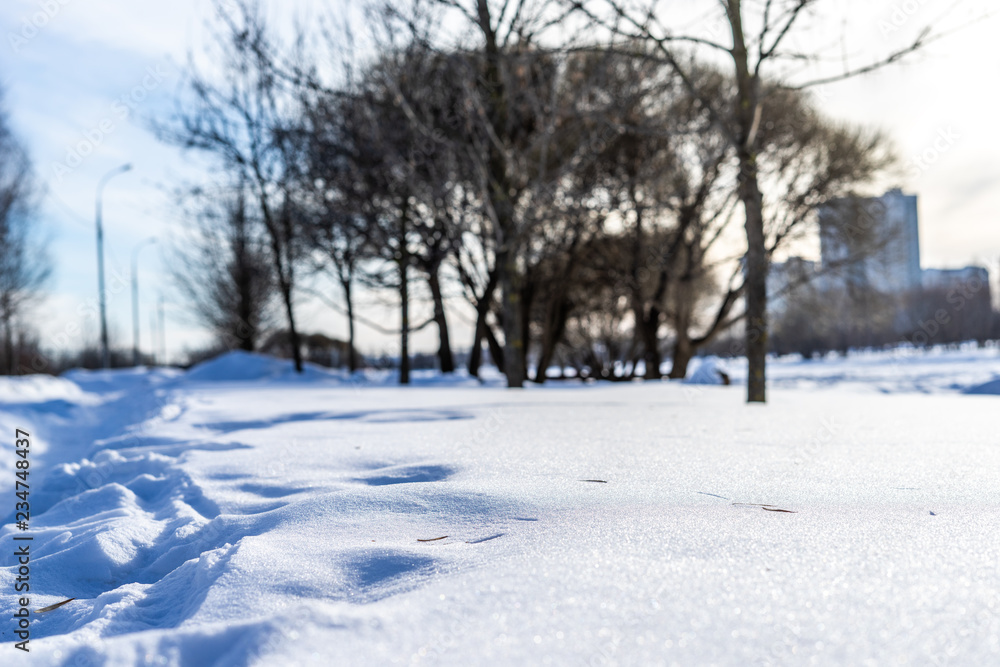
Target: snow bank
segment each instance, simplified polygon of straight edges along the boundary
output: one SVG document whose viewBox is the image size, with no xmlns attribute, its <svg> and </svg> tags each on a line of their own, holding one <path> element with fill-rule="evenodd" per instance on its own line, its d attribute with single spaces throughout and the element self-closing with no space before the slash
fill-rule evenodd
<svg viewBox="0 0 1000 667">
<path fill-rule="evenodd" d="M 86 400 L 85 392 L 74 382 L 68 379 L 44 375 L 27 375 L 29 376 L 0 377 L 0 405 L 7 403 L 36 403 L 54 400 L 62 400 L 76 402 Z"/>
<path fill-rule="evenodd" d="M 137 367 L 129 368 L 102 370 L 74 369 L 64 372 L 61 377 L 75 384 L 83 391 L 95 394 L 110 394 L 141 391 L 151 387 L 163 384 L 182 375 L 183 371 L 175 368 L 156 368 Z"/>
<path fill-rule="evenodd" d="M 687 384 L 710 385 L 719 385 L 728 384 L 729 372 L 725 364 L 718 357 L 710 356 L 699 358 L 699 362 L 694 371 L 689 374 L 685 380 Z"/>
<path fill-rule="evenodd" d="M 292 362 L 262 355 L 241 351 L 231 351 L 194 366 L 185 375 L 185 380 L 208 382 L 261 380 L 261 379 L 278 377 L 292 368 Z"/>
<path fill-rule="evenodd" d="M 939 346 L 928 349 L 900 348 L 882 351 L 853 351 L 847 356 L 832 354 L 820 360 L 803 359 L 795 355 L 768 359 L 767 372 L 768 386 L 773 389 L 815 390 L 824 389 L 883 394 L 906 393 L 936 394 L 941 393 L 958 394 L 1000 378 L 1000 351 L 995 347 L 979 348 L 973 345 L 954 349 Z M 745 358 L 725 359 L 733 384 L 745 384 L 747 369 Z"/>
<path fill-rule="evenodd" d="M 244 351 L 231 351 L 192 367 L 184 376 L 185 380 L 195 382 L 226 382 L 257 381 L 279 379 L 315 380 L 320 379 L 337 379 L 336 374 L 308 362 L 304 364 L 303 374 L 294 373 L 294 365 L 292 361 Z"/>
<path fill-rule="evenodd" d="M 975 395 L 1000 395 L 1000 379 L 996 379 L 985 383 L 968 388 L 963 393 Z"/>
</svg>

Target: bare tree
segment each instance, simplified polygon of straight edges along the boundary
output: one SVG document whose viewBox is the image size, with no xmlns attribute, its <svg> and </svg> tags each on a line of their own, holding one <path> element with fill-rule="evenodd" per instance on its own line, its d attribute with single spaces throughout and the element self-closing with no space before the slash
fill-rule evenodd
<svg viewBox="0 0 1000 667">
<path fill-rule="evenodd" d="M 446 58 L 428 48 L 419 40 L 410 40 L 403 46 L 390 45 L 340 89 L 327 89 L 320 83 L 311 86 L 307 127 L 303 130 L 302 139 L 309 162 L 307 182 L 315 184 L 320 211 L 313 229 L 327 229 L 318 236 L 330 239 L 332 228 L 339 230 L 340 256 L 332 259 L 346 279 L 347 260 L 353 262 L 353 270 L 363 263 L 363 282 L 375 288 L 390 288 L 398 292 L 400 308 L 401 383 L 409 379 L 409 333 L 434 322 L 439 335 L 438 359 L 441 370 L 448 374 L 455 369 L 445 308 L 443 279 L 450 273 L 448 264 L 461 232 L 455 232 L 456 218 L 464 214 L 453 202 L 463 198 L 455 152 L 437 129 L 457 104 L 454 92 L 438 82 L 455 78 Z M 432 300 L 433 316 L 429 321 L 413 327 L 411 312 L 414 271 L 424 279 Z"/>
<path fill-rule="evenodd" d="M 922 30 L 913 41 L 902 48 L 874 58 L 870 62 L 810 81 L 792 82 L 782 63 L 812 61 L 817 54 L 801 53 L 785 47 L 809 13 L 819 7 L 821 0 L 769 0 L 757 4 L 737 0 L 720 0 L 722 15 L 718 20 L 726 29 L 722 40 L 712 36 L 678 33 L 662 22 L 654 0 L 644 10 L 634 11 L 620 0 L 565 0 L 564 5 L 583 12 L 590 18 L 618 34 L 646 42 L 664 62 L 668 64 L 686 84 L 691 95 L 702 103 L 735 152 L 739 167 L 738 194 L 744 210 L 747 250 L 745 259 L 746 353 L 749 363 L 747 396 L 748 402 L 764 402 L 766 398 L 765 366 L 768 342 L 767 309 L 768 250 L 765 226 L 764 195 L 758 159 L 761 151 L 761 119 L 765 106 L 775 103 L 767 94 L 776 88 L 764 86 L 767 79 L 780 80 L 785 86 L 801 89 L 815 84 L 833 82 L 875 70 L 922 48 L 929 39 L 929 30 Z M 713 99 L 700 93 L 691 75 L 689 53 L 690 49 L 710 52 L 731 62 L 733 87 L 723 99 Z"/>
<path fill-rule="evenodd" d="M 620 102 L 607 116 L 616 128 L 599 159 L 623 222 L 622 226 L 629 248 L 621 274 L 616 279 L 618 288 L 627 296 L 633 316 L 636 339 L 634 350 L 642 355 L 647 380 L 661 378 L 661 331 L 666 324 L 687 328 L 691 309 L 685 303 L 693 298 L 693 286 L 703 283 L 708 251 L 719 237 L 726 220 L 721 218 L 731 199 L 731 150 L 714 129 L 699 102 L 691 96 L 671 70 L 655 60 L 643 60 L 624 53 L 616 58 L 616 71 L 621 73 L 608 93 Z M 712 68 L 702 67 L 691 72 L 702 95 L 717 96 L 726 78 Z M 675 347 L 675 359 L 687 349 Z"/>
<path fill-rule="evenodd" d="M 597 166 L 618 216 L 629 253 L 616 252 L 623 270 L 611 276 L 616 290 L 629 300 L 636 339 L 632 352 L 643 357 L 646 378 L 660 378 L 662 329 L 673 330 L 671 378 L 683 378 L 694 352 L 746 317 L 746 311 L 733 312 L 746 290 L 744 264 L 730 260 L 718 249 L 732 243 L 739 169 L 734 150 L 715 124 L 702 99 L 723 99 L 733 81 L 715 67 L 688 63 L 688 81 L 683 81 L 664 62 L 635 56 L 633 43 L 610 47 L 618 56 L 609 59 L 614 73 L 597 89 L 618 103 L 602 111 L 602 119 L 614 129 L 600 151 Z M 758 168 L 769 194 L 764 212 L 767 257 L 808 234 L 816 235 L 813 213 L 818 205 L 870 179 L 892 161 L 883 136 L 834 123 L 822 117 L 807 94 L 780 88 L 769 93 L 775 103 L 763 113 Z M 716 285 L 719 273 L 733 263 L 729 280 Z M 697 86 L 698 96 L 689 94 L 689 85 Z"/>
<path fill-rule="evenodd" d="M 5 114 L 0 110 L 0 327 L 2 331 L 4 372 L 14 374 L 19 366 L 17 359 L 18 339 L 23 339 L 24 335 L 15 333 L 20 318 L 50 274 L 51 265 L 37 234 L 37 221 L 34 215 L 35 190 L 30 159 L 10 129 Z"/>
<path fill-rule="evenodd" d="M 847 196 L 872 181 L 894 163 L 895 158 L 889 141 L 880 133 L 831 121 L 818 112 L 811 97 L 799 91 L 781 88 L 767 92 L 770 103 L 761 115 L 756 163 L 766 196 L 762 212 L 764 223 L 765 255 L 769 268 L 773 258 L 799 239 L 818 236 L 817 211 L 831 200 Z M 676 295 L 673 327 L 675 338 L 671 377 L 684 377 L 688 361 L 697 349 L 709 343 L 737 321 L 745 321 L 750 311 L 748 301 L 743 312 L 734 314 L 732 309 L 749 284 L 749 271 L 733 270 L 719 302 L 704 323 L 698 324 L 697 309 L 702 300 L 694 297 L 691 290 L 704 280 L 713 264 L 708 261 L 708 250 L 732 219 L 718 208 L 692 225 L 695 232 L 682 240 L 679 255 L 685 263 Z M 889 239 L 884 238 L 858 245 L 852 261 L 878 250 Z"/>
<path fill-rule="evenodd" d="M 525 295 L 525 257 L 534 220 L 531 216 L 533 195 L 552 183 L 552 174 L 546 174 L 546 150 L 551 144 L 552 111 L 545 105 L 558 79 L 551 76 L 558 70 L 545 66 L 552 54 L 541 46 L 542 35 L 559 22 L 552 2 L 469 0 L 435 0 L 432 4 L 452 10 L 461 19 L 477 45 L 471 50 L 454 49 L 453 54 L 465 67 L 464 104 L 460 115 L 467 123 L 463 138 L 475 167 L 477 195 L 494 237 L 493 261 L 490 272 L 496 271 L 495 285 L 500 291 L 500 318 L 504 334 L 502 363 L 509 387 L 521 387 L 527 378 L 526 307 L 522 300 Z M 477 336 L 486 330 L 485 310 L 493 298 L 483 293 L 477 300 L 478 319 Z M 491 287 L 494 281 L 487 278 L 484 287 Z"/>
<path fill-rule="evenodd" d="M 400 312 L 400 384 L 408 384 L 410 374 L 410 351 L 409 347 L 411 294 L 410 273 L 413 264 L 414 222 L 416 218 L 414 168 L 411 156 L 412 137 L 409 125 L 382 77 L 393 75 L 379 70 L 392 69 L 392 61 L 385 59 L 337 102 L 336 111 L 342 123 L 342 150 L 349 165 L 348 179 L 339 182 L 339 188 L 353 215 L 357 216 L 370 259 L 388 264 L 388 271 L 372 265 L 366 270 L 365 280 L 372 287 L 394 289 L 398 293 Z"/>
<path fill-rule="evenodd" d="M 341 113 L 347 101 L 337 91 L 330 91 L 315 81 L 302 90 L 304 112 L 299 133 L 303 156 L 302 181 L 309 196 L 309 212 L 305 218 L 305 231 L 308 242 L 319 253 L 318 266 L 330 270 L 341 289 L 348 326 L 349 370 L 353 373 L 359 366 L 356 335 L 355 288 L 359 281 L 363 263 L 372 253 L 367 240 L 364 217 L 361 212 L 364 194 L 357 186 L 352 129 L 349 125 L 352 116 Z"/>
<path fill-rule="evenodd" d="M 460 172 L 469 160 L 447 138 L 442 129 L 449 121 L 459 101 L 449 83 L 455 83 L 455 70 L 442 55 L 426 47 L 421 40 L 413 40 L 405 46 L 382 54 L 381 65 L 370 73 L 379 103 L 374 107 L 380 116 L 380 125 L 396 129 L 391 133 L 384 129 L 379 133 L 383 140 L 392 142 L 383 151 L 395 161 L 394 171 L 405 176 L 408 219 L 406 243 L 395 244 L 401 249 L 405 246 L 409 265 L 422 275 L 432 299 L 432 320 L 438 329 L 438 363 L 442 373 L 452 373 L 455 368 L 444 298 L 445 290 L 443 284 L 455 243 L 459 242 L 461 220 L 464 213 L 458 204 L 463 201 Z"/>
<path fill-rule="evenodd" d="M 199 320 L 213 332 L 220 348 L 255 351 L 274 325 L 274 310 L 275 286 L 265 236 L 266 232 L 247 206 L 245 189 L 238 186 L 220 191 L 193 190 L 184 199 L 194 202 L 186 213 L 188 231 L 173 247 L 172 277 Z"/>
<path fill-rule="evenodd" d="M 216 7 L 220 25 L 215 37 L 216 52 L 209 53 L 222 71 L 216 79 L 201 73 L 191 64 L 185 92 L 178 97 L 179 110 L 171 120 L 155 127 L 161 139 L 186 148 L 200 150 L 212 155 L 226 172 L 238 174 L 252 196 L 255 210 L 266 232 L 274 277 L 283 303 L 295 368 L 302 371 L 302 355 L 294 308 L 297 269 L 304 251 L 301 235 L 301 204 L 297 201 L 296 165 L 300 158 L 292 138 L 300 111 L 297 97 L 280 71 L 278 49 L 265 24 L 260 8 L 255 0 L 220 1 Z"/>
<path fill-rule="evenodd" d="M 526 379 L 531 337 L 536 333 L 542 338 L 541 366 L 550 360 L 563 318 L 560 302 L 566 297 L 559 279 L 570 273 L 582 241 L 600 225 L 602 215 L 593 216 L 595 204 L 607 214 L 607 201 L 598 202 L 588 164 L 597 160 L 596 137 L 608 127 L 596 121 L 607 101 L 594 94 L 587 78 L 610 71 L 587 66 L 604 56 L 599 48 L 594 59 L 584 49 L 577 54 L 545 42 L 544 34 L 561 22 L 555 2 L 434 2 L 429 4 L 447 8 L 463 21 L 472 45 L 447 43 L 422 28 L 428 20 L 418 12 L 404 22 L 414 41 L 439 54 L 440 74 L 422 81 L 449 82 L 436 88 L 453 92 L 430 115 L 421 108 L 419 94 L 435 86 L 399 87 L 396 92 L 418 138 L 433 145 L 433 165 L 440 166 L 445 155 L 451 163 L 428 182 L 439 185 L 420 199 L 432 215 L 419 216 L 432 235 L 419 248 L 437 248 L 437 238 L 450 238 L 452 261 L 467 297 L 476 310 L 476 329 L 469 362 L 470 373 L 478 373 L 483 339 L 512 387 L 521 387 Z M 502 348 L 498 343 L 491 317 L 503 328 Z M 544 367 L 538 367 L 534 380 L 544 379 Z M 536 309 L 549 313 L 537 320 L 532 313 Z"/>
</svg>

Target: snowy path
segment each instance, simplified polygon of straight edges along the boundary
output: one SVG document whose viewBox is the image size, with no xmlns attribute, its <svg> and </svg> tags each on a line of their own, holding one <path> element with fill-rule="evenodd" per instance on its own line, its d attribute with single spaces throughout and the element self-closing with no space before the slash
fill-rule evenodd
<svg viewBox="0 0 1000 667">
<path fill-rule="evenodd" d="M 187 377 L 74 375 L 76 390 L 57 380 L 60 398 L 0 406 L 0 427 L 29 423 L 48 446 L 34 465 L 48 473 L 33 496 L 33 608 L 74 596 L 80 599 L 34 619 L 30 658 L 13 649 L 9 621 L 0 626 L 3 665 L 223 665 L 558 664 L 601 665 L 1000 664 L 1000 448 L 995 428 L 999 397 L 775 390 L 767 407 L 743 405 L 741 388 L 675 385 L 564 386 L 515 392 L 457 384 L 417 389 L 353 386 L 316 373 L 301 381 L 283 375 L 235 382 L 211 381 L 232 374 L 224 361 Z M 0 616 L 13 612 L 12 527 L 0 531 Z M 0 469 L 0 497 L 12 497 L 9 451 Z"/>
</svg>

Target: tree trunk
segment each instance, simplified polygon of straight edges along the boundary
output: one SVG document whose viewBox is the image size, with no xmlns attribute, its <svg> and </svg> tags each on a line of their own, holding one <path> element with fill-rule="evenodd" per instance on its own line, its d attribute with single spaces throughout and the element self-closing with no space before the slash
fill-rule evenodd
<svg viewBox="0 0 1000 667">
<path fill-rule="evenodd" d="M 690 362 L 694 355 L 695 349 L 691 341 L 686 332 L 678 331 L 676 340 L 673 347 L 672 354 L 672 367 L 668 377 L 671 379 L 683 379 L 687 376 L 687 372 Z"/>
<path fill-rule="evenodd" d="M 739 180 L 740 197 L 744 205 L 746 217 L 745 229 L 748 243 L 746 262 L 746 296 L 747 308 L 746 331 L 746 354 L 748 362 L 747 402 L 766 402 L 766 356 L 768 344 L 767 305 L 767 281 L 768 266 L 763 225 L 762 198 L 758 183 L 758 174 L 755 156 L 751 154 L 740 154 L 741 163 Z"/>
<path fill-rule="evenodd" d="M 653 307 L 648 315 L 641 320 L 637 320 L 642 338 L 643 348 L 643 357 L 645 365 L 645 373 L 644 378 L 648 380 L 658 380 L 663 378 L 660 368 L 662 361 L 662 356 L 659 346 L 658 332 L 660 321 L 660 312 L 658 308 Z"/>
<path fill-rule="evenodd" d="M 348 320 L 348 364 L 349 370 L 352 374 L 358 369 L 358 362 L 355 344 L 355 318 L 353 306 L 353 298 L 351 280 L 342 280 L 342 287 L 344 294 Z"/>
<path fill-rule="evenodd" d="M 428 273 L 428 283 L 431 293 L 434 306 L 434 319 L 437 325 L 439 334 L 439 344 L 438 357 L 441 372 L 448 374 L 453 373 L 455 369 L 454 357 L 451 348 L 448 328 L 439 276 L 439 267 L 434 265 Z"/>
<path fill-rule="evenodd" d="M 239 341 L 239 349 L 249 352 L 253 352 L 257 345 L 256 317 L 254 311 L 255 306 L 253 289 L 254 271 L 249 258 L 250 254 L 246 230 L 246 219 L 241 198 L 238 203 L 239 208 L 235 212 L 233 220 L 234 234 L 232 242 L 234 259 L 236 267 L 235 274 L 238 294 L 237 313 L 238 321 L 235 333 Z"/>
<path fill-rule="evenodd" d="M 301 373 L 303 369 L 299 335 L 295 324 L 292 299 L 292 292 L 294 281 L 294 267 L 292 261 L 291 253 L 285 254 L 289 249 L 291 238 L 290 222 L 286 219 L 280 220 L 281 228 L 278 227 L 273 219 L 266 191 L 261 183 L 259 193 L 261 210 L 270 239 L 273 258 L 273 264 L 285 307 L 289 329 L 290 344 L 296 373 Z M 285 216 L 289 214 L 287 210 L 282 210 L 280 215 Z"/>
<path fill-rule="evenodd" d="M 563 335 L 570 310 L 570 304 L 563 298 L 559 298 L 547 321 L 546 328 L 542 338 L 542 346 L 533 382 L 540 384 L 545 382 L 547 369 L 551 364 L 557 346 Z"/>
<path fill-rule="evenodd" d="M 12 329 L 12 319 L 6 319 L 4 323 L 4 335 L 6 363 L 6 375 L 15 375 L 14 347 Z"/>
<path fill-rule="evenodd" d="M 490 273 L 488 281 L 483 294 L 477 301 L 476 305 L 477 315 L 477 322 L 467 370 L 471 376 L 478 377 L 479 370 L 482 360 L 482 343 L 488 329 L 487 318 L 492 297 L 496 287 L 497 278 L 496 269 Z"/>
<path fill-rule="evenodd" d="M 498 268 L 500 272 L 500 285 L 502 293 L 502 314 L 504 338 L 504 363 L 503 367 L 509 388 L 522 388 L 525 380 L 525 346 L 523 337 L 524 321 L 521 300 L 523 289 L 523 276 L 517 264 L 516 254 L 507 249 L 503 251 L 498 258 Z"/>
<path fill-rule="evenodd" d="M 675 294 L 673 325 L 676 337 L 672 352 L 672 367 L 669 375 L 669 379 L 682 379 L 686 377 L 689 363 L 695 352 L 696 347 L 690 333 L 694 316 L 694 305 L 696 301 L 693 277 L 692 255 L 689 250 L 687 254 L 688 265 L 684 276 L 678 281 Z"/>
<path fill-rule="evenodd" d="M 485 314 L 479 314 L 477 317 L 477 322 L 475 331 L 473 344 L 470 353 L 467 369 L 469 373 L 472 377 L 478 377 L 480 368 L 482 361 L 482 345 L 486 331 Z"/>
<path fill-rule="evenodd" d="M 256 333 L 254 327 L 251 323 L 254 318 L 251 301 L 251 288 L 245 272 L 241 270 L 238 287 L 239 293 L 238 316 L 244 328 L 243 335 L 238 335 L 241 334 L 239 324 L 237 327 L 237 335 L 240 341 L 239 348 L 248 352 L 253 352 L 256 346 Z"/>
<path fill-rule="evenodd" d="M 505 366 L 505 350 L 499 343 L 497 338 L 491 326 L 487 322 L 484 334 L 487 341 L 491 357 L 498 369 L 503 369 Z"/>
<path fill-rule="evenodd" d="M 520 301 L 524 285 L 524 277 L 518 264 L 520 241 L 515 218 L 513 186 L 504 150 L 494 141 L 489 141 L 487 152 L 487 171 L 489 179 L 489 196 L 499 237 L 499 245 L 496 257 L 496 264 L 502 296 L 502 314 L 504 334 L 504 370 L 509 388 L 522 388 L 525 380 L 525 342 L 522 334 L 524 326 Z M 511 131 L 508 122 L 508 92 L 501 74 L 501 49 L 491 17 L 489 1 L 477 0 L 477 22 L 485 41 L 484 53 L 485 61 L 482 75 L 477 82 L 487 102 L 487 115 L 492 130 L 501 143 L 509 143 Z"/>
<path fill-rule="evenodd" d="M 521 345 L 520 351 L 521 355 L 521 367 L 524 380 L 528 380 L 528 353 L 531 341 L 530 334 L 531 312 L 534 305 L 536 293 L 536 283 L 527 276 L 522 276 L 523 279 L 519 302 L 520 307 Z"/>
<path fill-rule="evenodd" d="M 732 58 L 734 62 L 737 87 L 737 110 L 739 127 L 737 153 L 739 168 L 738 187 L 746 218 L 745 229 L 748 247 L 746 258 L 746 299 L 747 309 L 746 332 L 746 354 L 748 362 L 747 402 L 766 402 L 766 357 L 768 338 L 766 311 L 767 305 L 766 283 L 768 267 L 763 220 L 763 204 L 756 158 L 756 134 L 761 112 L 758 80 L 749 70 L 747 49 L 743 30 L 740 0 L 728 0 L 727 12 L 733 38 Z"/>
<path fill-rule="evenodd" d="M 295 324 L 292 301 L 291 288 L 287 283 L 283 283 L 281 289 L 289 327 L 289 336 L 295 371 L 300 374 L 303 370 L 303 363 L 300 346 L 300 338 Z"/>
<path fill-rule="evenodd" d="M 399 267 L 401 312 L 401 320 L 400 385 L 410 384 L 409 336 L 408 270 L 409 260 L 409 255 L 406 243 L 406 223 L 405 212 L 400 221 L 401 229 Z"/>
</svg>

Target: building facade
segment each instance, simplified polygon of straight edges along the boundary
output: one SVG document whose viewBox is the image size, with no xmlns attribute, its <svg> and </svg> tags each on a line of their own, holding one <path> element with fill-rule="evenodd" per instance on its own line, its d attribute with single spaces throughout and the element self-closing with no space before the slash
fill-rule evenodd
<svg viewBox="0 0 1000 667">
<path fill-rule="evenodd" d="M 832 201 L 818 210 L 821 250 L 819 264 L 798 257 L 772 265 L 768 283 L 770 312 L 773 318 L 772 347 L 779 353 L 794 351 L 807 355 L 817 350 L 873 347 L 904 342 L 920 346 L 975 340 L 982 342 L 1000 332 L 1000 323 L 993 315 L 988 269 L 974 266 L 957 269 L 921 269 L 917 197 L 895 188 L 876 198 L 845 198 Z"/>
<path fill-rule="evenodd" d="M 920 289 L 922 285 L 920 257 L 917 196 L 904 194 L 900 189 L 894 189 L 877 198 L 849 198 L 834 200 L 819 210 L 822 270 L 829 275 L 838 276 L 851 288 L 869 288 L 879 292 L 901 294 Z"/>
</svg>

